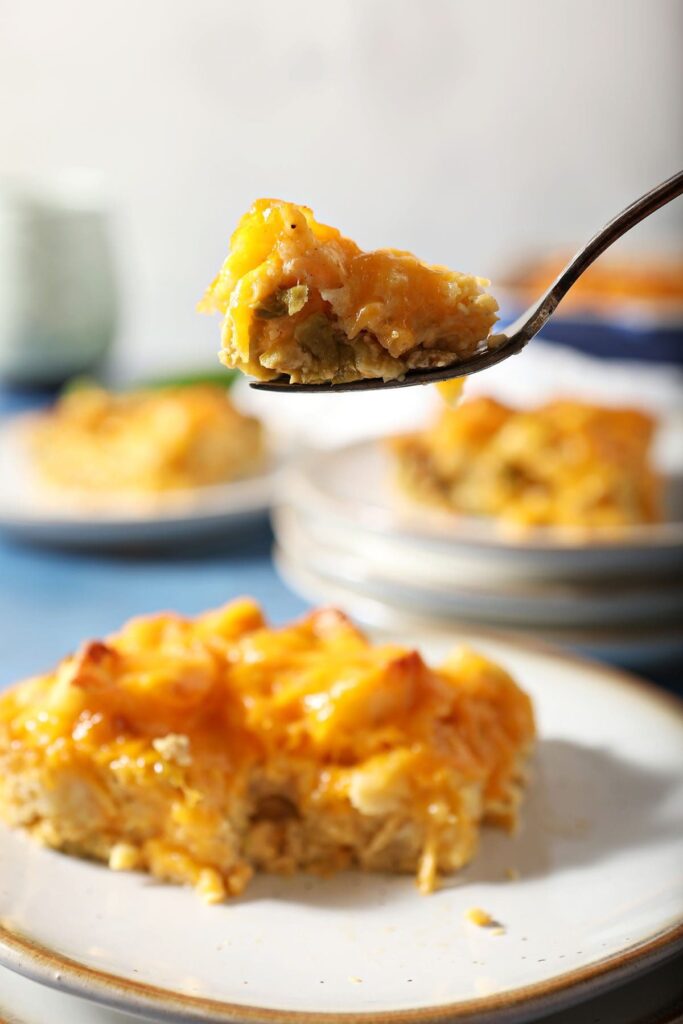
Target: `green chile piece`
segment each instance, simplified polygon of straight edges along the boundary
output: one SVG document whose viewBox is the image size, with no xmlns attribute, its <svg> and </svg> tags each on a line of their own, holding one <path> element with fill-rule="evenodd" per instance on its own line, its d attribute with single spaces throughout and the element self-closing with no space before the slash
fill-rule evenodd
<svg viewBox="0 0 683 1024">
<path fill-rule="evenodd" d="M 298 326 L 295 331 L 295 338 L 298 344 L 324 363 L 328 365 L 339 366 L 347 364 L 353 365 L 354 354 L 351 346 L 346 341 L 342 331 L 323 314 L 315 313 Z"/>
<path fill-rule="evenodd" d="M 291 316 L 300 311 L 308 301 L 308 286 L 299 284 L 287 289 L 281 289 L 262 300 L 260 305 L 255 308 L 255 315 L 262 319 L 269 319 L 278 318 L 286 315 Z"/>
</svg>

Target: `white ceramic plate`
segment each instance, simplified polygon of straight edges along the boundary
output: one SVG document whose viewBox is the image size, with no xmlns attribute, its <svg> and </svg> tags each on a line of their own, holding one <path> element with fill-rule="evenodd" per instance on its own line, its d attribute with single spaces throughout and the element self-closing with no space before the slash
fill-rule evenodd
<svg viewBox="0 0 683 1024">
<path fill-rule="evenodd" d="M 25 445 L 22 426 L 23 416 L 0 424 L 0 530 L 19 539 L 44 544 L 74 547 L 114 548 L 124 546 L 161 546 L 225 533 L 267 513 L 273 493 L 275 466 L 256 476 L 225 484 L 126 500 L 95 500 L 58 494 L 40 485 L 32 472 Z"/>
<path fill-rule="evenodd" d="M 523 1021 L 619 982 L 672 953 L 683 938 L 683 829 L 683 715 L 673 699 L 613 671 L 553 653 L 468 634 L 467 640 L 508 666 L 535 699 L 541 737 L 532 784 L 517 838 L 487 829 L 476 861 L 434 896 L 420 897 L 410 879 L 348 873 L 329 880 L 259 878 L 240 900 L 218 907 L 204 907 L 191 891 L 155 883 L 142 875 L 109 873 L 105 868 L 41 849 L 22 834 L 0 829 L 0 959 L 4 965 L 45 983 L 163 1021 L 250 1022 L 323 1024 L 327 1021 L 421 1024 L 445 1020 Z M 472 905 L 484 907 L 506 927 L 502 936 L 468 924 L 463 915 Z M 434 660 L 446 653 L 443 639 L 406 636 Z M 506 880 L 507 868 L 519 870 L 519 881 Z"/>
<path fill-rule="evenodd" d="M 408 501 L 392 485 L 392 465 L 381 441 L 361 441 L 330 451 L 310 453 L 293 465 L 283 477 L 280 491 L 283 500 L 311 516 L 341 525 L 358 537 L 365 536 L 408 546 L 415 550 L 456 563 L 466 575 L 486 571 L 493 583 L 507 579 L 590 579 L 637 574 L 641 576 L 670 575 L 683 566 L 683 480 L 669 479 L 670 520 L 666 522 L 632 527 L 618 533 L 595 531 L 574 536 L 545 527 L 519 533 L 502 532 L 493 521 L 457 516 Z"/>
<path fill-rule="evenodd" d="M 470 577 L 450 567 L 447 559 L 432 551 L 416 552 L 406 545 L 353 533 L 287 505 L 275 509 L 273 520 L 277 541 L 289 560 L 330 580 L 379 600 L 395 604 L 429 616 L 440 616 L 503 626 L 544 626 L 568 628 L 642 626 L 648 624 L 675 624 L 683 621 L 683 580 L 650 578 L 636 580 L 576 581 L 529 580 L 492 582 L 487 572 Z"/>
</svg>

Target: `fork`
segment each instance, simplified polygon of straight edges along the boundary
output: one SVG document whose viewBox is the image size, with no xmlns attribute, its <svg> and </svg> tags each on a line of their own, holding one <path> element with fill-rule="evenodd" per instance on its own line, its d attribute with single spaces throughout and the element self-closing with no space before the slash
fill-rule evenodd
<svg viewBox="0 0 683 1024">
<path fill-rule="evenodd" d="M 490 367 L 522 351 L 528 343 L 545 325 L 552 316 L 564 296 L 589 266 L 620 237 L 638 223 L 683 193 L 683 170 L 637 199 L 611 220 L 578 251 L 543 295 L 502 332 L 487 338 L 486 347 L 472 357 L 457 361 L 445 367 L 409 370 L 403 377 L 385 381 L 378 378 L 369 378 L 340 384 L 291 384 L 285 376 L 266 382 L 251 382 L 251 387 L 257 390 L 283 392 L 336 392 L 374 390 L 429 384 L 472 374 Z"/>
</svg>

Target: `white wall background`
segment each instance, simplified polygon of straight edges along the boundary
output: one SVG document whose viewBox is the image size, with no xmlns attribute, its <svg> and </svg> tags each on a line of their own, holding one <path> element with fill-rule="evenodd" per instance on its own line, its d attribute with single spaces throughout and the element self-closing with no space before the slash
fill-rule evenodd
<svg viewBox="0 0 683 1024">
<path fill-rule="evenodd" d="M 581 241 L 618 209 L 683 163 L 682 3 L 677 0 L 247 0 L 0 0 L 0 174 L 46 173 L 76 164 L 101 170 L 114 198 L 116 237 L 126 304 L 118 360 L 134 371 L 162 362 L 172 367 L 211 362 L 218 343 L 218 323 L 195 316 L 194 305 L 225 254 L 228 237 L 240 213 L 260 194 L 302 200 L 365 246 L 390 245 L 412 249 L 425 259 L 494 277 L 522 249 Z M 671 244 L 681 228 L 681 204 L 658 215 L 630 244 Z"/>
</svg>

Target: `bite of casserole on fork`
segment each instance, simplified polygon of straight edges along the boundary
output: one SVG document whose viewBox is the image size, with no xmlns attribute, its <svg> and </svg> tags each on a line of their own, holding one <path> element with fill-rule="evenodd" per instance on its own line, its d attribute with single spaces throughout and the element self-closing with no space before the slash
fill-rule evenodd
<svg viewBox="0 0 683 1024">
<path fill-rule="evenodd" d="M 494 298 L 485 291 L 486 279 L 423 263 L 410 253 L 387 248 L 366 252 L 334 228 L 318 223 L 309 208 L 278 200 L 259 199 L 242 218 L 232 238 L 229 255 L 199 305 L 200 311 L 223 314 L 221 359 L 228 367 L 237 368 L 264 382 L 285 374 L 291 383 L 343 383 L 370 378 L 396 379 L 412 369 L 450 366 L 485 349 L 498 307 Z"/>
</svg>

